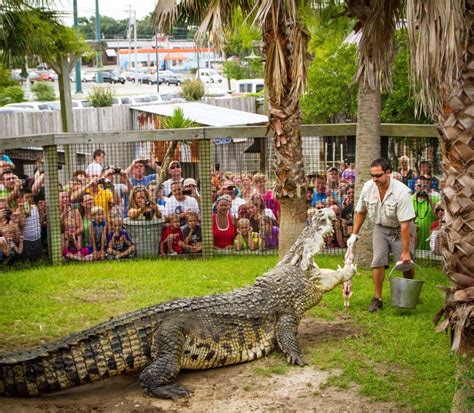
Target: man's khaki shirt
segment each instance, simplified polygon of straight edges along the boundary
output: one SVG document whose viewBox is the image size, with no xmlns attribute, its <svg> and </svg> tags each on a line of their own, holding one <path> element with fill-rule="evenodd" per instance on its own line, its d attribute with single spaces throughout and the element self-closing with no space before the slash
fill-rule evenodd
<svg viewBox="0 0 474 413">
<path fill-rule="evenodd" d="M 364 185 L 354 212 L 363 212 L 367 211 L 367 216 L 372 223 L 388 227 L 395 228 L 399 227 L 401 222 L 412 220 L 415 216 L 409 188 L 401 182 L 390 177 L 389 185 L 386 192 L 384 200 L 380 199 L 379 189 L 373 180 L 367 181 Z"/>
</svg>

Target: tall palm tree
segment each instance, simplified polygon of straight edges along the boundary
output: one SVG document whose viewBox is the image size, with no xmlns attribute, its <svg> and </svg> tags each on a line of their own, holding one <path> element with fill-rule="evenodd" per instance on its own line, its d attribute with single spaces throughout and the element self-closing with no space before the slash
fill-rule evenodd
<svg viewBox="0 0 474 413">
<path fill-rule="evenodd" d="M 453 410 L 466 411 L 473 408 L 474 392 L 474 310 L 474 148 L 473 142 L 474 106 L 473 86 L 474 82 L 474 0 L 433 0 L 429 2 L 418 0 L 407 0 L 407 10 L 412 62 L 412 76 L 419 92 L 420 109 L 438 118 L 438 127 L 441 138 L 440 145 L 443 167 L 445 175 L 441 183 L 447 233 L 447 242 L 443 251 L 444 271 L 453 284 L 446 294 L 445 306 L 438 315 L 437 320 L 444 314 L 446 319 L 439 329 L 450 328 L 452 336 L 452 350 L 463 356 L 459 358 L 458 379 L 468 378 L 467 382 L 459 386 L 454 399 Z M 470 408 L 463 403 L 469 396 L 471 401 Z"/>
<path fill-rule="evenodd" d="M 359 69 L 356 77 L 359 85 L 356 142 L 356 157 L 355 161 L 357 174 L 356 185 L 356 192 L 360 193 L 364 182 L 370 179 L 369 166 L 372 160 L 380 157 L 381 151 L 380 131 L 381 117 L 381 89 L 383 85 L 389 91 L 392 85 L 391 66 L 394 53 L 394 43 L 395 27 L 400 18 L 404 4 L 403 0 L 393 0 L 389 1 L 375 0 L 370 1 L 362 0 L 346 0 L 346 10 L 342 13 L 357 20 L 353 31 L 361 33 L 360 41 L 358 45 L 358 55 Z M 357 249 L 361 251 L 372 250 L 372 228 L 368 222 L 361 231 Z M 370 254 L 357 254 L 357 264 L 362 267 L 369 267 L 371 260 Z"/>
<path fill-rule="evenodd" d="M 445 209 L 447 240 L 443 253 L 445 273 L 452 282 L 452 287 L 447 290 L 445 305 L 436 318 L 437 322 L 444 315 L 446 320 L 438 326 L 438 330 L 449 328 L 452 335 L 452 350 L 464 356 L 459 358 L 458 378 L 465 381 L 458 389 L 454 398 L 453 411 L 470 411 L 474 395 L 474 381 L 472 377 L 474 354 L 474 183 L 474 149 L 473 145 L 474 101 L 473 87 L 474 77 L 474 35 L 473 30 L 474 0 L 419 0 L 393 1 L 373 0 L 369 2 L 354 0 L 347 0 L 348 7 L 368 2 L 374 8 L 387 8 L 382 14 L 372 14 L 370 24 L 366 24 L 363 34 L 368 41 L 360 44 L 361 55 L 386 71 L 386 78 L 390 78 L 391 55 L 384 53 L 389 45 L 385 40 L 394 35 L 383 30 L 393 30 L 380 23 L 397 17 L 400 4 L 407 7 L 407 14 L 411 51 L 412 77 L 420 104 L 419 108 L 429 115 L 438 117 L 441 140 L 442 160 L 445 176 L 442 182 L 442 198 Z M 470 397 L 471 405 L 464 404 Z"/>
<path fill-rule="evenodd" d="M 275 166 L 276 184 L 275 191 L 279 197 L 282 209 L 281 222 L 280 255 L 284 254 L 305 225 L 305 179 L 300 128 L 301 123 L 299 102 L 306 80 L 308 34 L 300 19 L 300 9 L 305 2 L 294 0 L 238 0 L 234 1 L 190 0 L 185 1 L 159 0 L 153 14 L 161 31 L 169 31 L 176 19 L 193 19 L 200 24 L 197 41 L 208 31 L 210 41 L 218 48 L 224 44 L 224 28 L 230 24 L 234 7 L 240 7 L 245 16 L 254 16 L 253 23 L 262 30 L 265 58 L 265 80 L 270 106 L 269 125 L 273 133 L 273 145 L 275 149 Z"/>
</svg>

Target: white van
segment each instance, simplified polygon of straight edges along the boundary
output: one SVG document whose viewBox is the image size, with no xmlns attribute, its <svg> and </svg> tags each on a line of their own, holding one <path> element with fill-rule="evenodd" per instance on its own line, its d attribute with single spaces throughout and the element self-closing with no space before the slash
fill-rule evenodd
<svg viewBox="0 0 474 413">
<path fill-rule="evenodd" d="M 264 89 L 264 80 L 262 79 L 241 79 L 236 82 L 235 91 L 237 93 L 257 93 Z"/>
<path fill-rule="evenodd" d="M 212 69 L 199 69 L 196 75 L 202 82 L 207 83 L 221 83 L 223 82 L 223 78 L 216 70 Z"/>
</svg>

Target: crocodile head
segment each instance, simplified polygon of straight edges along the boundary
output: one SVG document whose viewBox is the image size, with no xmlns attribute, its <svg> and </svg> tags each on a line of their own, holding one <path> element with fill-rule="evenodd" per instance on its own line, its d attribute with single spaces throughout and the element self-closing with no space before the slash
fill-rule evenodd
<svg viewBox="0 0 474 413">
<path fill-rule="evenodd" d="M 313 216 L 311 222 L 303 232 L 300 238 L 302 241 L 302 250 L 299 265 L 302 270 L 306 270 L 311 267 L 317 267 L 313 259 L 317 254 L 321 252 L 324 247 L 326 237 L 327 237 L 333 234 L 333 222 L 336 217 L 332 208 L 325 208 L 317 211 Z"/>
</svg>

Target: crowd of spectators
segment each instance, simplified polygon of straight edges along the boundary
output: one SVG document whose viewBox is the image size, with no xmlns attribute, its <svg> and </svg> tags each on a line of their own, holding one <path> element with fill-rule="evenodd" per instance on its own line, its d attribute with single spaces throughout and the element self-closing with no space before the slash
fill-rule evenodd
<svg viewBox="0 0 474 413">
<path fill-rule="evenodd" d="M 92 261 L 133 257 L 137 251 L 136 244 L 141 241 L 132 237 L 127 230 L 127 222 L 163 222 L 159 251 L 161 255 L 198 254 L 202 251 L 201 210 L 201 197 L 198 184 L 194 178 L 184 176 L 180 162 L 175 160 L 168 165 L 166 180 L 158 186 L 160 168 L 155 159 L 137 159 L 125 168 L 107 165 L 105 152 L 99 149 L 94 152 L 92 162 L 83 170 L 76 170 L 69 182 L 61 186 L 59 196 L 62 253 L 65 260 Z M 222 173 L 217 166 L 212 174 L 212 228 L 215 249 L 239 251 L 263 251 L 277 249 L 279 241 L 280 205 L 263 173 Z M 20 179 L 15 173 L 15 166 L 7 155 L 0 152 L 0 262 L 11 264 L 20 260 L 35 260 L 47 253 L 47 224 L 43 166 L 38 164 L 31 178 Z M 356 172 L 354 163 L 342 163 L 336 167 L 331 167 L 324 174 L 316 173 L 308 174 L 306 196 L 308 221 L 319 208 L 330 207 L 335 211 L 334 233 L 327 241 L 327 248 L 344 248 L 352 231 Z M 432 176 L 430 162 L 421 162 L 419 176 L 410 168 L 408 158 L 402 156 L 399 170 L 392 173 L 393 177 L 402 181 L 412 189 L 418 232 L 417 248 L 440 253 L 440 241 L 444 234 L 442 226 L 444 212 L 439 203 L 439 181 Z"/>
</svg>

